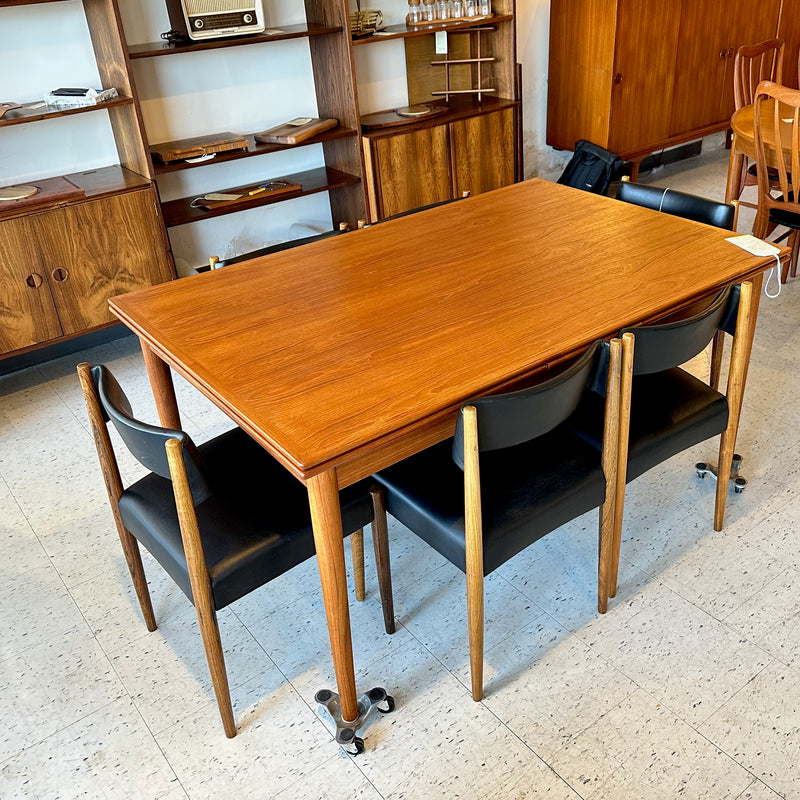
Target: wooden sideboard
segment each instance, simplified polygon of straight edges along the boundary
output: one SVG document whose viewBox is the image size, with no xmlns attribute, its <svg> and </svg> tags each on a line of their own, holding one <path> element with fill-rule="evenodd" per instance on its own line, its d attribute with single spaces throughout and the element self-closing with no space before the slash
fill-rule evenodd
<svg viewBox="0 0 800 800">
<path fill-rule="evenodd" d="M 547 143 L 559 149 L 572 149 L 577 139 L 587 139 L 632 161 L 636 171 L 642 158 L 655 151 L 726 129 L 733 111 L 733 62 L 737 47 L 776 36 L 780 30 L 786 37 L 785 82 L 797 80 L 797 42 L 800 37 L 800 0 L 734 0 L 724 3 L 714 0 L 551 0 Z"/>
</svg>

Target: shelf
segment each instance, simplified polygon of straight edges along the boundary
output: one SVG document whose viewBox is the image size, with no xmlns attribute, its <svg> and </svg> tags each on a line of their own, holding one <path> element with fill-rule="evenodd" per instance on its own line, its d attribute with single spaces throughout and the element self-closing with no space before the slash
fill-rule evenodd
<svg viewBox="0 0 800 800">
<path fill-rule="evenodd" d="M 65 1 L 63 0 L 0 0 L 0 8 L 5 7 L 39 4 L 49 2 L 54 2 Z"/>
<path fill-rule="evenodd" d="M 267 176 L 264 180 L 286 179 L 301 184 L 302 188 L 299 192 L 282 194 L 272 197 L 261 194 L 236 204 L 223 206 L 213 209 L 193 208 L 190 204 L 195 197 L 183 198 L 162 203 L 162 208 L 165 225 L 171 227 L 198 221 L 305 196 L 324 191 L 333 190 L 360 183 L 359 177 L 332 168 L 322 167 L 298 173 L 276 176 Z M 221 187 L 215 191 L 235 192 L 235 187 Z"/>
<path fill-rule="evenodd" d="M 52 209 L 135 190 L 147 188 L 151 185 L 148 179 L 122 167 L 115 165 L 62 176 L 85 191 L 81 196 L 53 200 L 37 205 L 18 208 L 11 207 L 0 210 L 0 220 L 21 216 L 27 216 Z M 21 182 L 37 185 L 37 180 L 33 179 Z"/>
<path fill-rule="evenodd" d="M 363 130 L 362 135 L 367 138 L 374 139 L 389 137 L 404 133 L 445 124 L 464 119 L 490 113 L 507 108 L 513 108 L 519 106 L 519 101 L 485 96 L 479 102 L 473 95 L 452 95 L 448 104 L 441 100 L 432 100 L 426 104 L 435 106 L 448 105 L 447 113 L 416 119 L 406 124 Z"/>
<path fill-rule="evenodd" d="M 178 43 L 163 41 L 132 45 L 127 48 L 130 59 L 144 58 L 222 48 L 247 45 L 268 42 L 328 35 L 342 32 L 343 28 L 339 26 L 325 26 L 316 24 L 296 25 L 277 26 L 273 29 L 281 32 L 272 34 L 259 34 L 228 38 L 224 38 L 193 42 L 189 40 L 183 40 Z"/>
<path fill-rule="evenodd" d="M 481 20 L 471 21 L 441 22 L 422 25 L 408 26 L 404 24 L 388 26 L 381 31 L 375 34 L 353 38 L 352 45 L 358 45 L 371 44 L 383 41 L 421 36 L 440 31 L 456 33 L 468 32 L 469 30 L 481 28 L 488 29 L 499 23 L 514 21 L 513 15 L 496 15 Z"/>
<path fill-rule="evenodd" d="M 108 108 L 133 104 L 132 98 L 124 96 L 119 96 L 113 99 L 91 106 L 86 106 L 71 108 L 55 108 L 51 106 L 43 106 L 36 108 L 30 107 L 39 105 L 41 101 L 34 101 L 18 109 L 8 111 L 0 120 L 0 127 L 26 123 L 83 113 L 94 112 Z"/>
<path fill-rule="evenodd" d="M 256 142 L 253 134 L 247 135 L 248 143 L 247 149 L 229 151 L 216 154 L 214 158 L 207 161 L 193 164 L 182 161 L 178 161 L 166 164 L 153 159 L 153 171 L 156 176 L 162 174 L 227 162 L 249 157 L 267 154 L 345 138 L 357 136 L 358 132 L 352 129 L 337 126 L 337 127 L 295 145 Z"/>
</svg>

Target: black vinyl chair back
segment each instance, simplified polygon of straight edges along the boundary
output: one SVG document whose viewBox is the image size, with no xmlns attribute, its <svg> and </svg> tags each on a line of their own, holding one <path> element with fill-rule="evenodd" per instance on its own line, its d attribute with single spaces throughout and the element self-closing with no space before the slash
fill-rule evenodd
<svg viewBox="0 0 800 800">
<path fill-rule="evenodd" d="M 728 230 L 733 230 L 736 212 L 734 205 L 717 202 L 706 198 L 670 189 L 630 182 L 621 182 L 617 190 L 616 198 L 622 201 Z"/>
<path fill-rule="evenodd" d="M 532 387 L 508 393 L 477 398 L 464 403 L 461 407 L 472 406 L 477 410 L 479 450 L 483 452 L 511 447 L 534 439 L 554 429 L 575 411 L 586 391 L 596 385 L 601 386 L 604 395 L 608 367 L 609 347 L 607 342 L 597 342 L 561 373 Z M 453 444 L 453 460 L 463 469 L 464 448 L 463 415 L 459 413 Z"/>
<path fill-rule="evenodd" d="M 211 492 L 199 452 L 191 438 L 184 431 L 167 429 L 144 423 L 134 418 L 128 398 L 111 372 L 104 365 L 96 365 L 90 370 L 96 386 L 101 409 L 108 420 L 112 423 L 130 452 L 144 467 L 163 478 L 171 479 L 165 446 L 170 439 L 176 439 L 181 443 L 184 462 L 194 503 L 198 504 L 209 497 Z"/>
<path fill-rule="evenodd" d="M 316 234 L 271 245 L 217 262 L 215 268 L 220 268 L 263 256 L 285 251 L 307 244 L 326 239 L 348 232 L 348 229 L 336 229 Z"/>
<path fill-rule="evenodd" d="M 574 154 L 557 182 L 558 183 L 602 195 L 606 195 L 612 182 L 619 179 L 622 173 L 625 162 L 617 155 L 605 149 L 586 140 L 580 140 L 576 142 Z"/>
<path fill-rule="evenodd" d="M 681 365 L 697 355 L 710 343 L 718 330 L 733 334 L 735 330 L 739 298 L 739 286 L 725 288 L 704 311 L 674 322 L 646 326 L 627 328 L 620 332 L 620 336 L 629 331 L 635 335 L 633 373 L 639 375 L 660 372 Z"/>
</svg>

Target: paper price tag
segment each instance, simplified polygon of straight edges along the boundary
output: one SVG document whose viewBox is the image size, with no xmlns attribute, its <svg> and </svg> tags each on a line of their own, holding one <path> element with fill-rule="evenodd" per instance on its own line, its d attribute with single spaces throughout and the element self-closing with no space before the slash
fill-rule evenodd
<svg viewBox="0 0 800 800">
<path fill-rule="evenodd" d="M 774 256 L 780 254 L 780 249 L 774 245 L 749 234 L 726 238 L 727 241 L 756 256 Z"/>
</svg>

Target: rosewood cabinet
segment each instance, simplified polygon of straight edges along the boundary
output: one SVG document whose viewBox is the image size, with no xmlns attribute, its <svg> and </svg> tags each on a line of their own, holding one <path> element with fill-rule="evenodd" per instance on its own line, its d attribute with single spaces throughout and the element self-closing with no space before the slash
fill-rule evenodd
<svg viewBox="0 0 800 800">
<path fill-rule="evenodd" d="M 439 122 L 426 127 L 407 130 L 401 127 L 366 133 L 363 140 L 367 171 L 367 186 L 371 219 L 377 220 L 422 206 L 461 196 L 466 192 L 477 194 L 513 183 L 515 179 L 515 109 L 511 106 L 486 105 L 496 110 L 476 115 L 472 109 L 468 115 Z"/>
<path fill-rule="evenodd" d="M 0 354 L 8 353 L 111 324 L 115 320 L 108 308 L 108 297 L 171 279 L 171 275 L 164 253 L 163 237 L 151 188 L 72 204 L 63 207 L 0 221 L 0 252 L 4 253 L 0 267 Z"/>
<path fill-rule="evenodd" d="M 577 139 L 588 139 L 615 152 L 637 165 L 650 152 L 726 129 L 733 110 L 733 62 L 737 47 L 776 36 L 782 9 L 796 3 L 800 11 L 800 0 L 668 0 L 551 0 L 547 143 L 561 149 L 572 149 Z"/>
</svg>

